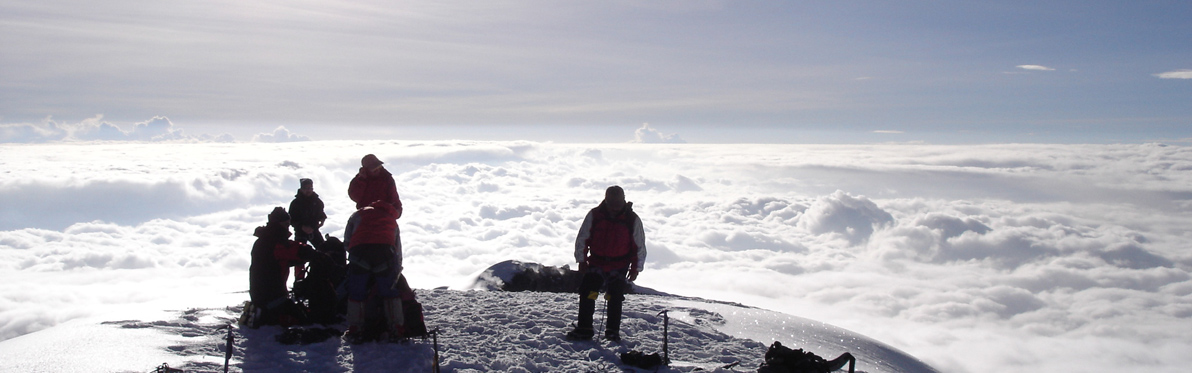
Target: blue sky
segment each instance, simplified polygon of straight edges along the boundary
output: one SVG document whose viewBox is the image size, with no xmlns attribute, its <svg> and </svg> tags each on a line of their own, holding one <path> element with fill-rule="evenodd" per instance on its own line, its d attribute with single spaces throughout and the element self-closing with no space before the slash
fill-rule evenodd
<svg viewBox="0 0 1192 373">
<path fill-rule="evenodd" d="M 916 142 L 939 143 L 1054 142 L 1064 143 L 1185 142 L 1192 137 L 1192 21 L 1192 4 L 1185 1 L 1050 1 L 956 2 L 934 1 L 761 2 L 757 1 L 462 2 L 218 1 L 214 2 L 74 1 L 24 2 L 3 0 L 0 6 L 0 119 L 7 142 L 19 142 L 13 127 L 76 127 L 106 123 L 127 131 L 160 115 L 190 134 L 230 134 L 241 142 L 280 126 L 313 139 L 392 138 L 453 138 L 573 141 L 625 141 L 644 123 L 689 142 Z"/>
</svg>

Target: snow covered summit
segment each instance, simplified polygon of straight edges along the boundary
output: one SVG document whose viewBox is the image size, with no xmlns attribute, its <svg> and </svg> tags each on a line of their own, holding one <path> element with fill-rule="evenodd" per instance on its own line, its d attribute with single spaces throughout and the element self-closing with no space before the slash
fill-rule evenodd
<svg viewBox="0 0 1192 373">
<path fill-rule="evenodd" d="M 857 370 L 870 373 L 901 372 L 936 372 L 933 368 L 885 344 L 833 326 L 785 314 L 734 304 L 660 294 L 635 294 L 626 296 L 621 342 L 566 340 L 562 334 L 572 326 L 576 313 L 576 296 L 566 293 L 439 289 L 418 291 L 418 299 L 424 306 L 428 327 L 440 330 L 437 339 L 439 362 L 443 372 L 617 372 L 630 370 L 617 356 L 632 349 L 648 353 L 663 353 L 662 310 L 670 315 L 668 339 L 672 365 L 659 372 L 718 371 L 756 371 L 770 342 L 775 341 L 831 358 L 848 351 L 857 357 Z M 250 372 L 274 371 L 343 372 L 429 372 L 435 359 L 434 340 L 415 340 L 407 344 L 375 344 L 349 345 L 336 338 L 305 345 L 283 345 L 274 340 L 282 328 L 239 329 L 233 322 L 241 310 L 237 307 L 192 308 L 161 314 L 160 320 L 94 320 L 68 323 L 0 343 L 0 371 L 114 371 L 149 372 L 164 363 L 187 372 L 222 372 L 228 324 L 232 324 L 235 341 L 230 370 Z M 507 274 L 548 267 L 527 263 L 505 262 L 475 279 L 487 285 L 500 286 Z M 601 323 L 602 304 L 597 306 L 597 326 Z"/>
</svg>

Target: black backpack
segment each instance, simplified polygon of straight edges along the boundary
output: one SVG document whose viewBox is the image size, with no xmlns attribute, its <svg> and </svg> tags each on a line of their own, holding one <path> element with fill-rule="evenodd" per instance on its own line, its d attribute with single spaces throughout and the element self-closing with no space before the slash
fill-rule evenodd
<svg viewBox="0 0 1192 373">
<path fill-rule="evenodd" d="M 813 353 L 799 349 L 789 349 L 776 340 L 769 348 L 765 354 L 765 361 L 759 368 L 759 373 L 826 373 L 842 368 L 845 364 L 849 364 L 849 373 L 853 372 L 855 361 L 852 355 L 846 352 L 836 359 L 829 361 Z"/>
<path fill-rule="evenodd" d="M 663 360 L 658 353 L 653 353 L 648 355 L 636 350 L 633 350 L 626 353 L 621 353 L 619 356 L 624 364 L 634 367 L 646 369 L 653 369 L 663 365 Z"/>
</svg>

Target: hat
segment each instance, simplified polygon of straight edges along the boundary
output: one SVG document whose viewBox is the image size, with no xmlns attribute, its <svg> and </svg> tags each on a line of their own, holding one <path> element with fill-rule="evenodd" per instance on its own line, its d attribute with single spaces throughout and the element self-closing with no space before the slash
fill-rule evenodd
<svg viewBox="0 0 1192 373">
<path fill-rule="evenodd" d="M 605 199 L 612 198 L 618 198 L 623 200 L 625 196 L 625 193 L 622 187 L 615 185 L 607 188 L 605 192 Z"/>
<path fill-rule="evenodd" d="M 375 168 L 383 164 L 383 162 L 379 160 L 376 156 L 372 154 L 368 154 L 361 159 L 361 164 L 364 168 L 369 169 Z"/>
<path fill-rule="evenodd" d="M 304 188 L 307 187 L 313 187 L 313 182 L 311 179 L 307 178 L 301 178 L 300 181 L 300 186 Z"/>
<path fill-rule="evenodd" d="M 268 216 L 268 222 L 273 223 L 278 223 L 288 221 L 290 220 L 290 216 L 283 207 L 278 206 L 274 208 Z"/>
</svg>

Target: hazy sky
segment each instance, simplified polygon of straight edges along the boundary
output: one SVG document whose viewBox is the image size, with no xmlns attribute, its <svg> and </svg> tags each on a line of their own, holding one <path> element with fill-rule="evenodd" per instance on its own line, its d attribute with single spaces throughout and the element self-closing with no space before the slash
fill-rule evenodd
<svg viewBox="0 0 1192 373">
<path fill-rule="evenodd" d="M 16 142 L 12 127 L 76 127 L 84 123 L 109 123 L 127 131 L 160 115 L 192 135 L 233 135 L 238 142 L 282 126 L 311 139 L 426 138 L 524 139 L 562 141 L 627 141 L 623 134 L 646 123 L 690 142 L 1091 142 L 1187 141 L 1192 123 L 1192 3 L 1185 1 L 1003 1 L 995 2 L 887 1 L 777 2 L 745 1 L 464 2 L 450 1 L 1 1 L 0 17 L 0 120 L 6 142 Z"/>
</svg>

